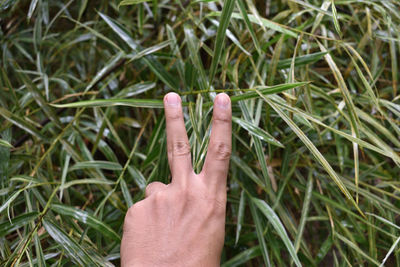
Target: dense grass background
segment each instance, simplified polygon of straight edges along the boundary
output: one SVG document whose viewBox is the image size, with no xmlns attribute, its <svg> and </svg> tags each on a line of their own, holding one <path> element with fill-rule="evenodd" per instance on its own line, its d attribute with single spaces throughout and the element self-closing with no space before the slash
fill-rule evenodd
<svg viewBox="0 0 400 267">
<path fill-rule="evenodd" d="M 1 266 L 119 265 L 119 250 L 123 219 L 128 207 L 142 198 L 145 185 L 156 180 L 168 183 L 170 179 L 165 146 L 165 123 L 161 99 L 169 90 L 181 93 L 185 103 L 186 124 L 192 146 L 194 166 L 200 171 L 206 153 L 210 129 L 211 102 L 217 92 L 226 92 L 232 96 L 234 117 L 233 132 L 233 152 L 228 183 L 228 198 L 225 245 L 222 260 L 223 266 L 284 266 L 291 265 L 316 266 L 379 265 L 400 266 L 399 240 L 400 188 L 399 172 L 400 128 L 399 74 L 400 42 L 400 3 L 396 0 L 264 0 L 187 1 L 129 0 L 121 1 L 55 0 L 0 0 L 0 262 Z"/>
</svg>

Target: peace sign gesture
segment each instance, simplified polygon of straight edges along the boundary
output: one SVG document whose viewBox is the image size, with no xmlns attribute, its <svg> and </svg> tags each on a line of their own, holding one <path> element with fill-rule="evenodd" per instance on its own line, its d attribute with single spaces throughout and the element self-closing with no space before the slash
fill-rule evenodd
<svg viewBox="0 0 400 267">
<path fill-rule="evenodd" d="M 195 174 L 192 167 L 190 147 L 183 118 L 181 99 L 176 93 L 169 93 L 164 98 L 164 102 L 166 121 L 168 159 L 172 177 L 171 183 L 167 185 L 157 182 L 149 184 L 146 189 L 146 198 L 132 206 L 128 211 L 125 220 L 123 237 L 121 247 L 121 262 L 123 266 L 219 266 L 220 256 L 222 250 L 224 238 L 226 199 L 226 182 L 231 151 L 231 104 L 228 95 L 221 93 L 215 98 L 214 105 L 211 136 L 203 169 L 200 174 Z"/>
</svg>

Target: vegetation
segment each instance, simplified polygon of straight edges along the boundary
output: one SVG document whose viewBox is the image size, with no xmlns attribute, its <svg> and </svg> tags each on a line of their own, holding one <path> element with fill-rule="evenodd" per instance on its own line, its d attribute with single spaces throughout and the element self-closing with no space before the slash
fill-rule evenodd
<svg viewBox="0 0 400 267">
<path fill-rule="evenodd" d="M 396 0 L 270 0 L 262 1 L 240 0 L 152 1 L 148 0 L 98 1 L 78 0 L 0 0 L 0 246 L 0 266 L 119 265 L 119 248 L 124 215 L 129 206 L 143 198 L 145 186 L 154 180 L 168 183 L 170 179 L 165 144 L 165 122 L 162 106 L 162 96 L 171 90 L 182 94 L 185 104 L 186 124 L 192 147 L 193 161 L 196 170 L 200 170 L 207 150 L 213 98 L 217 92 L 227 92 L 233 101 L 233 152 L 229 174 L 225 248 L 222 257 L 222 266 L 314 266 L 381 265 L 400 266 L 399 240 L 400 190 L 400 104 L 399 100 L 400 2 Z"/>
</svg>

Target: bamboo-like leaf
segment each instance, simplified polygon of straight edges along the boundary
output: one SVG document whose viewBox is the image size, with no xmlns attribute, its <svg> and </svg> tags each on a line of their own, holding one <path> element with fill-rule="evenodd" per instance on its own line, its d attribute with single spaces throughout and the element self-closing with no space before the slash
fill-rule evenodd
<svg viewBox="0 0 400 267">
<path fill-rule="evenodd" d="M 232 121 L 247 131 L 252 135 L 264 141 L 274 145 L 280 147 L 284 148 L 284 146 L 270 134 L 261 128 L 256 126 L 253 124 L 241 119 L 237 117 L 232 117 Z"/>
<path fill-rule="evenodd" d="M 37 218 L 39 214 L 38 212 L 30 212 L 18 216 L 14 218 L 10 221 L 6 221 L 2 223 L 0 223 L 0 237 L 3 237 L 12 232 L 26 225 Z"/>
<path fill-rule="evenodd" d="M 11 204 L 18 196 L 22 191 L 23 190 L 19 190 L 15 192 L 9 197 L 8 198 L 0 207 L 0 213 L 2 213 L 6 208 L 8 209 Z"/>
<path fill-rule="evenodd" d="M 151 0 L 124 0 L 120 2 L 119 5 L 120 6 L 130 5 L 134 5 L 139 4 L 144 2 L 148 2 Z"/>
<path fill-rule="evenodd" d="M 79 170 L 84 169 L 91 168 L 95 168 L 109 170 L 122 170 L 122 166 L 119 163 L 106 161 L 86 161 L 84 162 L 79 162 L 69 168 L 69 171 Z"/>
<path fill-rule="evenodd" d="M 295 67 L 299 67 L 305 65 L 314 63 L 318 61 L 325 56 L 327 52 L 318 52 L 314 53 L 302 56 L 299 56 L 295 58 Z M 288 58 L 290 59 L 285 59 L 279 60 L 277 65 L 277 69 L 283 69 L 290 68 L 292 60 L 292 58 Z"/>
<path fill-rule="evenodd" d="M 238 254 L 232 258 L 221 265 L 221 267 L 232 267 L 241 266 L 252 259 L 260 255 L 261 255 L 260 247 L 258 246 L 254 246 Z"/>
<path fill-rule="evenodd" d="M 385 264 L 390 255 L 392 254 L 394 250 L 397 246 L 400 241 L 400 237 L 398 237 L 389 250 L 379 266 L 380 267 L 386 266 L 385 265 Z"/>
<path fill-rule="evenodd" d="M 254 222 L 255 222 L 256 231 L 259 242 L 260 250 L 264 260 L 264 265 L 268 267 L 272 266 L 271 265 L 268 253 L 267 246 L 263 233 L 263 226 L 258 213 L 257 209 L 256 209 L 254 201 L 251 199 L 250 203 L 249 201 L 250 208 Z"/>
<path fill-rule="evenodd" d="M 312 28 L 311 33 L 314 33 L 317 28 L 319 27 L 322 20 L 325 14 L 321 12 L 320 11 L 317 15 Z M 330 0 L 326 0 L 322 3 L 321 10 L 323 10 L 325 12 L 327 11 L 331 3 L 331 1 Z"/>
<path fill-rule="evenodd" d="M 265 185 L 262 181 L 246 163 L 238 157 L 234 155 L 232 155 L 231 160 L 232 158 L 232 162 L 238 166 L 247 176 L 253 180 L 256 184 L 265 189 Z"/>
<path fill-rule="evenodd" d="M 69 108 L 90 107 L 98 107 L 121 106 L 125 106 L 145 108 L 163 108 L 163 103 L 161 100 L 145 99 L 98 99 L 96 100 L 89 100 L 72 103 L 66 104 L 52 104 L 52 106 L 59 108 Z"/>
<path fill-rule="evenodd" d="M 144 57 L 143 59 L 145 62 L 157 77 L 170 87 L 178 91 L 178 85 L 177 81 L 173 78 L 157 60 L 152 57 Z M 129 36 L 127 32 L 122 29 L 118 24 L 105 14 L 99 13 L 101 17 L 119 37 L 126 42 L 133 51 L 138 52 L 139 47 L 137 43 Z"/>
<path fill-rule="evenodd" d="M 162 100 L 146 99 L 97 99 L 95 100 L 87 100 L 73 103 L 63 104 L 52 104 L 52 106 L 59 108 L 68 108 L 91 107 L 98 107 L 121 106 L 125 106 L 145 108 L 164 108 Z M 293 88 L 302 86 L 307 84 L 309 82 L 298 82 L 296 83 L 288 84 L 284 84 L 268 87 L 266 86 L 258 87 L 251 90 L 259 90 L 263 94 L 267 95 L 282 92 Z M 238 95 L 232 96 L 230 101 L 235 102 L 248 99 L 255 98 L 257 97 L 257 92 L 256 91 L 252 92 L 248 92 Z M 203 106 L 210 106 L 213 102 L 206 102 Z M 181 105 L 186 106 L 189 104 L 184 102 Z"/>
<path fill-rule="evenodd" d="M 296 33 L 292 31 L 287 29 L 281 25 L 277 23 L 267 19 L 263 18 L 261 18 L 261 22 L 253 15 L 248 15 L 249 20 L 253 23 L 257 24 L 261 24 L 263 26 L 274 30 L 288 35 L 292 37 L 297 37 Z M 242 15 L 239 13 L 233 12 L 231 16 L 232 18 L 239 19 L 243 19 Z M 209 16 L 217 16 L 219 17 L 223 16 L 221 12 L 214 11 L 209 14 Z"/>
<path fill-rule="evenodd" d="M 400 36 L 400 2 L 396 0 L 300 0 L 255 2 L 251 0 L 222 1 L 212 0 L 177 1 L 118 0 L 114 1 L 62 0 L 0 0 L 0 258 L 0 266 L 118 266 L 120 242 L 126 209 L 143 199 L 146 186 L 155 180 L 168 184 L 171 180 L 167 153 L 165 119 L 162 98 L 169 90 L 181 94 L 185 124 L 192 152 L 192 163 L 195 174 L 200 172 L 207 152 L 211 128 L 213 101 L 217 93 L 226 93 L 231 96 L 233 121 L 232 136 L 232 154 L 227 183 L 227 205 L 224 248 L 221 258 L 221 266 L 297 266 L 281 237 L 252 199 L 258 199 L 268 204 L 275 213 L 303 266 L 338 265 L 400 265 L 398 217 L 400 196 L 400 96 L 398 91 Z M 82 221 L 88 215 L 95 219 L 94 227 Z M 68 208 L 59 212 L 57 205 Z"/>
<path fill-rule="evenodd" d="M 287 234 L 287 233 L 278 216 L 277 215 L 269 205 L 264 201 L 260 199 L 254 198 L 250 199 L 264 215 L 272 225 L 284 243 L 296 266 L 302 266 L 293 245 Z"/>
<path fill-rule="evenodd" d="M 357 253 L 357 254 L 362 256 L 370 262 L 377 266 L 380 264 L 375 260 L 373 259 L 367 254 L 363 251 L 354 243 L 350 240 L 343 236 L 337 233 L 336 232 L 336 236 L 342 241 L 350 248 L 354 249 Z"/>
<path fill-rule="evenodd" d="M 240 196 L 239 208 L 238 209 L 237 224 L 235 242 L 235 246 L 238 243 L 241 231 L 242 226 L 244 219 L 246 197 L 245 192 L 243 189 Z"/>
<path fill-rule="evenodd" d="M 257 92 L 254 90 L 258 90 L 261 94 L 265 95 L 272 94 L 280 93 L 281 92 L 308 84 L 308 82 L 299 82 L 295 83 L 287 84 L 283 84 L 272 86 L 261 86 L 254 88 L 253 87 L 254 92 L 248 92 L 238 95 L 232 96 L 231 99 L 232 102 L 237 102 L 237 101 L 249 99 L 254 98 L 258 96 Z"/>
<path fill-rule="evenodd" d="M 295 2 L 299 4 L 309 8 L 316 11 L 321 14 L 327 15 L 332 17 L 333 15 L 332 13 L 325 10 L 317 7 L 309 3 L 302 0 L 291 0 L 289 1 Z"/>
<path fill-rule="evenodd" d="M 0 140 L 0 146 L 2 146 L 8 148 L 13 148 L 13 147 L 8 141 L 1 139 Z"/>
<path fill-rule="evenodd" d="M 141 190 L 145 190 L 145 188 L 147 184 L 146 180 L 142 173 L 135 167 L 131 166 L 128 166 L 128 171 L 133 178 L 136 183 Z"/>
<path fill-rule="evenodd" d="M 227 0 L 222 3 L 224 3 L 221 15 L 219 21 L 219 26 L 218 28 L 214 46 L 214 51 L 212 60 L 211 65 L 210 74 L 209 76 L 210 84 L 212 83 L 218 66 L 225 40 L 226 31 L 228 27 L 235 3 L 235 0 Z"/>
<path fill-rule="evenodd" d="M 117 241 L 121 240 L 118 234 L 114 232 L 114 230 L 103 222 L 99 220 L 92 215 L 91 215 L 87 212 L 80 209 L 59 204 L 52 204 L 51 209 L 55 212 L 59 214 L 71 217 L 85 224 L 102 233 L 106 236 Z"/>
<path fill-rule="evenodd" d="M 352 133 L 355 137 L 359 138 L 359 120 L 356 113 L 354 104 L 352 98 L 341 73 L 339 69 L 329 53 L 324 56 L 339 86 L 339 88 L 343 96 L 346 106 L 349 111 L 350 121 Z M 354 169 L 355 175 L 355 183 L 358 189 L 359 177 L 359 161 L 358 144 L 355 142 L 353 142 Z M 320 43 L 318 43 L 320 48 L 322 52 L 327 52 L 324 46 Z M 356 191 L 356 201 L 358 204 L 358 191 Z"/>
<path fill-rule="evenodd" d="M 337 32 L 341 37 L 342 34 L 340 28 L 340 26 L 337 13 L 336 7 L 334 1 L 335 0 L 331 0 L 332 11 L 333 19 L 335 27 L 335 28 Z"/>
<path fill-rule="evenodd" d="M 45 99 L 40 91 L 32 81 L 28 78 L 24 72 L 20 70 L 19 66 L 16 64 L 13 66 L 17 69 L 16 74 L 25 85 L 31 94 L 33 98 L 37 103 L 43 110 L 43 111 L 57 126 L 61 124 L 60 123 L 59 119 L 54 112 L 50 107 L 48 102 Z"/>
<path fill-rule="evenodd" d="M 26 131 L 34 136 L 38 137 L 39 139 L 46 140 L 46 137 L 37 130 L 31 125 L 23 119 L 14 114 L 7 110 L 1 107 L 0 108 L 0 115 L 4 117 L 4 118 L 12 123 L 16 126 Z"/>
<path fill-rule="evenodd" d="M 100 71 L 98 71 L 96 75 L 85 89 L 84 91 L 85 93 L 87 92 L 101 79 L 113 68 L 115 67 L 124 55 L 124 53 L 123 52 L 119 52 L 114 56 L 105 64 Z"/>
<path fill-rule="evenodd" d="M 309 174 L 308 180 L 306 188 L 305 194 L 301 215 L 299 226 L 298 234 L 297 234 L 294 246 L 296 252 L 298 252 L 300 246 L 300 242 L 302 238 L 303 233 L 307 218 L 312 194 L 313 186 L 312 169 Z"/>
<path fill-rule="evenodd" d="M 303 142 L 314 156 L 320 163 L 324 168 L 346 197 L 347 197 L 360 213 L 361 215 L 365 216 L 351 195 L 329 163 L 321 153 L 310 140 L 292 120 L 276 105 L 271 101 L 260 93 L 258 94 L 263 98 L 265 102 L 269 104 L 278 114 L 290 127 Z"/>
<path fill-rule="evenodd" d="M 66 253 L 75 263 L 83 266 L 96 265 L 95 261 L 94 261 L 89 253 L 80 245 L 66 233 L 65 233 L 63 229 L 57 225 L 47 220 L 43 220 L 43 225 L 47 232 L 58 244 L 62 246 Z"/>
<path fill-rule="evenodd" d="M 103 185 L 101 184 L 107 185 L 111 185 L 115 183 L 116 182 L 111 181 L 98 179 L 94 178 L 88 178 L 84 179 L 74 180 L 67 182 L 64 183 L 66 184 L 61 185 L 60 190 L 63 190 L 75 185 L 86 184 L 96 184 Z"/>
<path fill-rule="evenodd" d="M 35 10 L 38 3 L 38 0 L 32 0 L 30 4 L 27 16 L 28 20 L 30 20 Z"/>
<path fill-rule="evenodd" d="M 279 39 L 279 41 L 277 42 L 273 52 L 273 54 L 269 67 L 268 74 L 269 72 L 268 78 L 267 85 L 271 85 L 273 82 L 275 78 L 278 62 L 281 55 L 282 48 L 284 40 L 284 36 L 282 35 Z"/>
<path fill-rule="evenodd" d="M 189 27 L 185 27 L 184 30 L 186 42 L 188 46 L 188 50 L 190 51 L 191 59 L 193 64 L 197 69 L 199 73 L 198 81 L 200 89 L 204 90 L 208 89 L 208 83 L 207 83 L 205 70 L 203 64 L 199 55 L 199 41 L 194 34 L 193 30 Z"/>
<path fill-rule="evenodd" d="M 254 45 L 259 54 L 261 54 L 262 53 L 260 44 L 259 43 L 258 39 L 255 32 L 253 28 L 250 20 L 246 10 L 246 6 L 245 5 L 244 0 L 236 0 L 242 17 L 245 22 L 247 28 L 253 40 Z"/>
</svg>

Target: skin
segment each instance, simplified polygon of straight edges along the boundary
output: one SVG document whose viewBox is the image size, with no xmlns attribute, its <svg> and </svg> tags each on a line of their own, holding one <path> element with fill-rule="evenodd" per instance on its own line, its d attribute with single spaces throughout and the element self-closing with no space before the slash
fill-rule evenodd
<svg viewBox="0 0 400 267">
<path fill-rule="evenodd" d="M 226 201 L 226 182 L 231 151 L 231 103 L 228 95 L 223 93 L 217 95 L 214 102 L 212 130 L 206 158 L 202 172 L 197 175 L 192 169 L 190 147 L 184 123 L 180 96 L 174 93 L 169 93 L 164 98 L 164 105 L 166 118 L 168 157 L 172 178 L 171 183 L 167 185 L 159 182 L 153 182 L 147 186 L 145 199 L 134 204 L 128 211 L 125 218 L 123 235 L 121 247 L 121 266 L 128 266 L 205 266 L 210 267 L 219 265 L 224 241 L 225 229 Z"/>
</svg>

